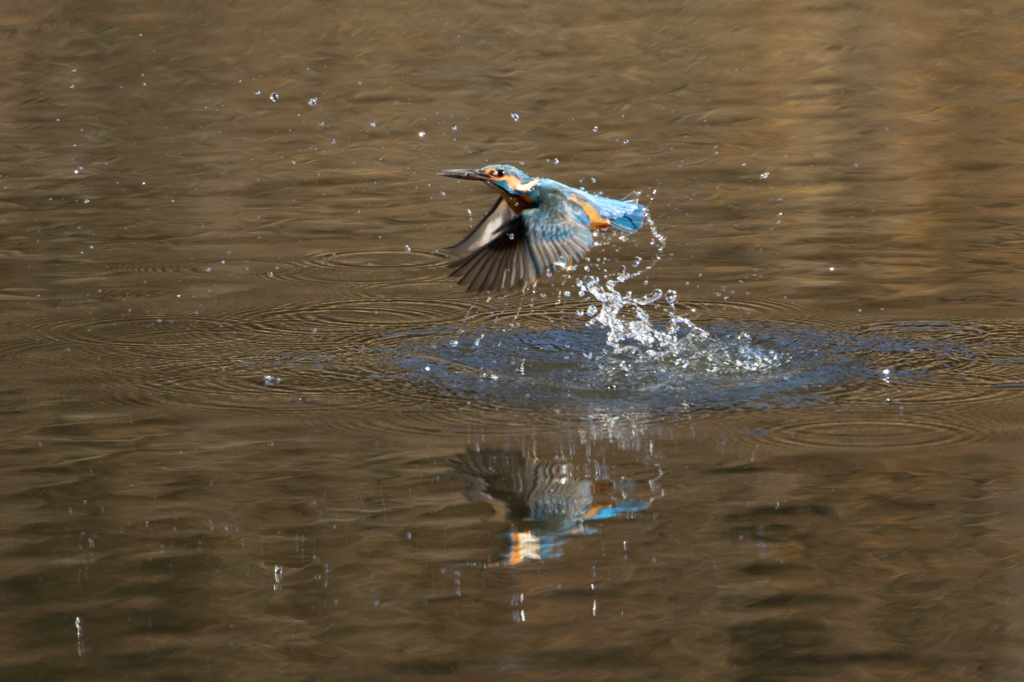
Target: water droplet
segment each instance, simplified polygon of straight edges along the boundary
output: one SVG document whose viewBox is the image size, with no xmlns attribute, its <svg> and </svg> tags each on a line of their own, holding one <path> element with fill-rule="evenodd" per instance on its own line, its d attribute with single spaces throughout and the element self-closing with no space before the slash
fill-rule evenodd
<svg viewBox="0 0 1024 682">
<path fill-rule="evenodd" d="M 454 131 L 457 131 L 457 125 L 453 125 L 451 129 Z"/>
<path fill-rule="evenodd" d="M 514 121 L 518 122 L 520 117 L 519 116 L 517 113 L 511 113 L 511 116 Z"/>
<path fill-rule="evenodd" d="M 269 97 L 271 101 L 275 103 L 279 101 L 280 97 L 277 92 L 272 92 L 270 96 Z"/>
<path fill-rule="evenodd" d="M 418 131 L 418 136 L 421 138 L 425 137 L 426 133 L 424 131 L 420 131 L 419 133 Z"/>
<path fill-rule="evenodd" d="M 767 172 L 763 172 L 760 176 L 761 179 L 767 179 L 771 173 L 766 171 Z"/>
<path fill-rule="evenodd" d="M 372 127 L 376 127 L 376 123 L 375 122 L 371 122 L 370 125 Z"/>
<path fill-rule="evenodd" d="M 597 133 L 599 129 L 598 126 L 594 126 L 593 131 L 593 132 Z"/>
<path fill-rule="evenodd" d="M 308 100 L 309 107 L 310 106 L 314 106 L 318 103 L 318 99 L 317 97 L 313 97 Z"/>
<path fill-rule="evenodd" d="M 261 91 L 260 90 L 256 90 L 254 93 L 254 95 L 258 96 L 261 95 Z"/>
</svg>

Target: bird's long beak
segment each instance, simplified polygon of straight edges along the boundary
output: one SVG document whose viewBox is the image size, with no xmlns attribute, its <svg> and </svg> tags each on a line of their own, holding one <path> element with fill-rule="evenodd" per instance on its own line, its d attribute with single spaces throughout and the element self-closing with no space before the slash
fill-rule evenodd
<svg viewBox="0 0 1024 682">
<path fill-rule="evenodd" d="M 491 177 L 477 170 L 471 169 L 451 169 L 439 172 L 439 175 L 460 179 L 464 179 L 482 181 L 489 181 Z"/>
</svg>

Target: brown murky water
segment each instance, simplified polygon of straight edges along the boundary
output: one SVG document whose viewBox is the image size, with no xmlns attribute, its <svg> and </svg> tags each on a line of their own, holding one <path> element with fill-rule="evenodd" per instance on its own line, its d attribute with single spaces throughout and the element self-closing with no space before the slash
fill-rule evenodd
<svg viewBox="0 0 1024 682">
<path fill-rule="evenodd" d="M 0 481 L 0 677 L 13 680 L 668 679 L 721 680 L 1013 680 L 1024 667 L 1021 548 L 1024 412 L 1024 10 L 1012 3 L 514 3 L 72 3 L 7 3 L 0 83 L 0 335 L 3 475 Z M 624 241 L 605 234 L 589 262 L 600 295 L 623 266 L 634 301 L 604 305 L 566 273 L 501 299 L 470 296 L 452 284 L 441 247 L 457 242 L 494 199 L 483 187 L 435 176 L 440 168 L 522 163 L 525 171 L 616 196 L 640 189 L 665 247 L 645 231 Z M 645 330 L 668 335 L 668 289 L 697 329 L 664 345 L 607 341 L 609 325 L 651 316 Z M 634 302 L 660 288 L 661 300 Z"/>
</svg>

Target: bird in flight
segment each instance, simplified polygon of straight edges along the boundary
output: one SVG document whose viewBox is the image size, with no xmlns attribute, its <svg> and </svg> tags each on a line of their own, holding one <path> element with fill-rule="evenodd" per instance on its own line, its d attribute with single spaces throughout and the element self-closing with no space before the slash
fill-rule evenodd
<svg viewBox="0 0 1024 682">
<path fill-rule="evenodd" d="M 488 165 L 479 170 L 445 170 L 439 174 L 450 177 L 484 182 L 501 194 L 494 205 L 467 237 L 447 250 L 460 259 L 452 265 L 454 277 L 471 292 L 489 291 L 495 293 L 530 284 L 557 265 L 567 266 L 579 260 L 593 245 L 593 230 L 611 227 L 633 234 L 642 226 L 648 210 L 628 196 L 622 201 L 594 195 L 548 178 L 532 178 L 512 165 Z"/>
</svg>

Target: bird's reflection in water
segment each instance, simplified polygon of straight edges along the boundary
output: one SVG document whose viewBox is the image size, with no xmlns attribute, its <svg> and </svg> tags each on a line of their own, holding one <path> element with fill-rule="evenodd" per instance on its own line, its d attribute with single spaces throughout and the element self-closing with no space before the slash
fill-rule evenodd
<svg viewBox="0 0 1024 682">
<path fill-rule="evenodd" d="M 607 519 L 649 509 L 650 501 L 630 498 L 630 494 L 641 492 L 640 482 L 631 480 L 597 480 L 575 476 L 571 465 L 563 462 L 542 461 L 519 451 L 468 448 L 465 452 L 451 460 L 454 476 L 469 483 L 465 495 L 473 501 L 488 503 L 501 520 L 509 525 L 505 534 L 509 547 L 498 562 L 489 563 L 488 567 L 520 565 L 530 561 L 552 559 L 562 556 L 564 545 L 569 536 L 598 532 L 584 525 L 586 521 Z"/>
</svg>

